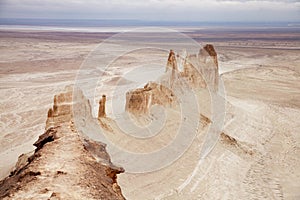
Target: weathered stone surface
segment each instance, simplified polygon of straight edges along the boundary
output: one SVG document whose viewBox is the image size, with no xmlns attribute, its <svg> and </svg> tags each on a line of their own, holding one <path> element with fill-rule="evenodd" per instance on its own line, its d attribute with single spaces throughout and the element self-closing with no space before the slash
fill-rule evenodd
<svg viewBox="0 0 300 200">
<path fill-rule="evenodd" d="M 217 92 L 218 89 L 219 75 L 218 71 L 217 54 L 213 46 L 208 44 L 201 49 L 198 55 L 187 55 L 186 52 L 184 56 L 176 55 L 175 52 L 171 49 L 168 57 L 165 74 L 159 79 L 158 83 L 151 82 L 144 86 L 144 88 L 140 88 L 127 92 L 126 97 L 126 111 L 133 113 L 149 113 L 150 108 L 154 105 L 171 106 L 175 105 L 179 97 L 176 96 L 174 91 L 177 91 L 176 95 L 184 95 L 184 91 L 187 87 L 191 89 L 208 88 L 212 92 Z M 178 65 L 183 66 L 183 71 L 178 71 Z"/>
<path fill-rule="evenodd" d="M 48 129 L 44 134 L 40 135 L 38 139 L 33 145 L 36 146 L 35 152 L 36 152 L 40 149 L 47 143 L 53 141 L 58 138 L 57 134 L 57 130 L 51 127 L 51 128 Z"/>
<path fill-rule="evenodd" d="M 190 85 L 195 88 L 199 87 L 202 88 L 206 88 L 207 86 L 206 82 L 203 77 L 199 70 L 194 67 L 191 63 L 185 62 L 184 65 L 183 72 L 181 74 L 182 77 L 186 78 Z"/>
<path fill-rule="evenodd" d="M 17 164 L 10 176 L 0 181 L 0 199 L 117 199 L 124 199 L 121 189 L 117 183 L 117 174 L 125 172 L 123 168 L 113 165 L 106 150 L 106 145 L 99 142 L 94 142 L 83 138 L 77 131 L 72 122 L 72 90 L 67 89 L 67 91 L 61 94 L 55 96 L 53 109 L 48 112 L 48 118 L 47 122 L 51 121 L 51 127 L 43 133 L 33 145 L 37 147 L 34 153 L 25 154 L 20 156 Z M 86 116 L 90 117 L 90 105 L 81 105 L 83 112 L 87 112 Z M 81 99 L 83 95 L 81 91 L 78 98 Z M 87 100 L 81 102 L 89 104 Z M 53 126 L 58 124 L 60 126 Z"/>
<path fill-rule="evenodd" d="M 176 104 L 177 99 L 175 95 L 171 90 L 160 84 L 154 83 L 156 82 L 150 82 L 143 87 L 145 88 L 141 88 L 131 91 L 127 92 L 126 97 L 126 111 L 128 111 L 135 114 L 144 114 L 149 113 L 150 109 L 152 105 L 158 105 L 171 106 Z"/>
<path fill-rule="evenodd" d="M 34 155 L 34 151 L 24 154 L 21 154 L 18 158 L 18 160 L 13 170 L 11 171 L 10 176 L 12 176 L 19 173 L 30 161 L 31 157 Z"/>
<path fill-rule="evenodd" d="M 106 95 L 102 95 L 102 97 L 99 102 L 99 105 L 98 118 L 101 118 L 106 116 L 105 108 L 106 100 Z"/>
<path fill-rule="evenodd" d="M 61 123 L 70 121 L 72 117 L 72 103 L 73 89 L 71 86 L 67 86 L 65 89 L 65 91 L 59 94 L 54 96 L 54 100 L 53 107 L 48 110 L 48 116 L 45 129 L 47 130 L 49 127 L 53 127 L 61 124 Z"/>
<path fill-rule="evenodd" d="M 170 50 L 167 63 L 166 71 L 167 71 L 171 69 L 171 70 L 175 70 L 178 71 L 177 62 L 175 54 L 176 53 L 172 50 Z"/>
<path fill-rule="evenodd" d="M 200 65 L 200 71 L 205 79 L 209 88 L 210 89 L 215 92 L 218 90 L 219 79 L 218 64 L 217 54 L 212 44 L 207 44 L 199 51 L 198 58 L 200 62 L 199 67 Z"/>
</svg>

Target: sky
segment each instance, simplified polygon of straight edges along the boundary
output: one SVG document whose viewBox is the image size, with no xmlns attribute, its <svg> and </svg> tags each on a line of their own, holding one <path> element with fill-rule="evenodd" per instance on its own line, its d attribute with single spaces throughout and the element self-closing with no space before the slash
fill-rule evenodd
<svg viewBox="0 0 300 200">
<path fill-rule="evenodd" d="M 223 21 L 228 22 L 293 22 L 300 22 L 300 0 L 265 0 L 261 1 L 255 0 L 0 0 L 0 18 L 20 18 L 73 19 L 124 19 L 129 20 L 170 21 L 194 21 L 217 22 Z"/>
</svg>

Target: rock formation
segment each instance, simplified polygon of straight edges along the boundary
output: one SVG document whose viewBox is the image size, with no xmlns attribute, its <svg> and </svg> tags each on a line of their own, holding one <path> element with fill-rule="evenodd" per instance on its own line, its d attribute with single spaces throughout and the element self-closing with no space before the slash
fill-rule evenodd
<svg viewBox="0 0 300 200">
<path fill-rule="evenodd" d="M 169 89 L 162 85 L 154 82 L 150 82 L 143 87 L 145 88 L 139 88 L 135 90 L 130 91 L 126 93 L 126 106 L 125 110 L 135 114 L 148 113 L 149 113 L 150 109 L 152 105 L 158 105 L 171 106 L 176 104 L 177 99 L 173 92 Z"/>
<path fill-rule="evenodd" d="M 178 69 L 177 62 L 175 54 L 176 53 L 172 50 L 170 50 L 167 62 L 166 69 L 166 73 L 169 73 L 170 75 L 169 79 L 169 83 L 168 83 L 170 88 L 173 88 L 174 84 L 174 82 L 178 77 Z"/>
<path fill-rule="evenodd" d="M 184 55 L 183 57 L 179 57 L 180 61 L 177 62 L 183 63 L 183 71 L 180 73 L 181 77 L 186 79 L 193 88 L 209 88 L 211 92 L 217 92 L 218 89 L 219 79 L 218 65 L 217 54 L 212 44 L 207 44 L 201 49 L 200 49 L 198 54 L 190 55 Z"/>
<path fill-rule="evenodd" d="M 67 86 L 64 92 L 54 96 L 54 98 L 53 107 L 48 110 L 48 115 L 45 128 L 46 130 L 50 127 L 56 126 L 66 121 L 70 121 L 73 115 L 72 110 L 72 101 L 73 89 L 71 86 Z"/>
<path fill-rule="evenodd" d="M 200 62 L 200 71 L 203 75 L 206 81 L 208 86 L 210 87 L 209 89 L 215 92 L 218 90 L 219 81 L 218 62 L 217 58 L 217 54 L 212 44 L 207 44 L 199 51 L 198 58 Z"/>
<path fill-rule="evenodd" d="M 106 95 L 102 95 L 102 97 L 99 102 L 99 105 L 98 118 L 99 119 L 106 116 L 105 107 L 106 99 Z"/>
<path fill-rule="evenodd" d="M 209 44 L 206 45 L 202 48 L 204 49 L 200 49 L 199 54 L 199 55 L 203 56 L 203 57 L 206 61 L 207 57 L 207 54 L 211 57 L 213 62 L 214 62 L 215 66 L 218 66 L 217 54 L 215 50 L 213 45 Z"/>
<path fill-rule="evenodd" d="M 144 88 L 141 88 L 127 92 L 126 97 L 126 111 L 133 113 L 149 113 L 151 106 L 156 104 L 164 106 L 174 106 L 178 100 L 174 91 L 181 91 L 176 95 L 184 95 L 184 90 L 188 87 L 193 89 L 208 88 L 212 92 L 217 92 L 219 79 L 217 55 L 216 51 L 212 45 L 208 44 L 201 49 L 197 55 L 191 55 L 187 56 L 186 53 L 182 56 L 178 55 L 176 56 L 174 51 L 170 50 L 167 62 L 165 74 L 159 79 L 158 83 L 151 82 L 145 85 Z M 178 65 L 183 65 L 183 71 L 179 72 Z"/>
<path fill-rule="evenodd" d="M 205 79 L 204 79 L 202 74 L 200 73 L 198 69 L 195 68 L 192 64 L 185 61 L 183 67 L 183 72 L 181 72 L 181 76 L 185 78 L 189 83 L 192 87 L 196 88 L 198 87 L 202 88 L 206 88 L 207 86 Z"/>
<path fill-rule="evenodd" d="M 106 145 L 99 142 L 94 142 L 82 137 L 75 128 L 72 121 L 72 105 L 77 102 L 72 102 L 72 90 L 69 86 L 66 91 L 54 97 L 54 107 L 48 111 L 47 130 L 38 139 L 34 144 L 36 147 L 35 151 L 30 153 L 21 155 L 17 164 L 10 176 L 0 181 L 0 199 L 125 199 L 122 195 L 121 190 L 117 183 L 117 174 L 124 172 L 124 169 L 116 166 L 112 164 L 109 156 L 106 151 Z M 81 107 L 87 110 L 86 104 Z"/>
<path fill-rule="evenodd" d="M 171 70 L 175 70 L 178 71 L 177 63 L 175 53 L 173 50 L 170 50 L 167 63 L 166 70 L 167 71 L 171 69 Z"/>
</svg>

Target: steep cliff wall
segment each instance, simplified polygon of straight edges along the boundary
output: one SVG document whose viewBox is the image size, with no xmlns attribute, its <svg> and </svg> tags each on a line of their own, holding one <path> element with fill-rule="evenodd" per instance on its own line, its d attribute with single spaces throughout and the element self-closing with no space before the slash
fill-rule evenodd
<svg viewBox="0 0 300 200">
<path fill-rule="evenodd" d="M 158 84 L 154 82 L 150 82 L 143 87 L 145 88 L 138 88 L 138 89 L 127 92 L 126 97 L 126 105 L 125 110 L 135 114 L 144 113 L 144 114 L 149 113 L 151 106 L 155 105 L 159 105 L 170 106 L 176 105 L 177 98 L 171 90 L 160 84 Z"/>
<path fill-rule="evenodd" d="M 56 126 L 59 125 L 64 122 L 70 121 L 72 118 L 73 113 L 72 112 L 72 101 L 73 89 L 71 86 L 67 86 L 65 89 L 65 91 L 61 93 L 54 96 L 53 105 L 53 107 L 48 110 L 48 115 L 45 128 L 46 130 L 50 127 Z"/>
</svg>

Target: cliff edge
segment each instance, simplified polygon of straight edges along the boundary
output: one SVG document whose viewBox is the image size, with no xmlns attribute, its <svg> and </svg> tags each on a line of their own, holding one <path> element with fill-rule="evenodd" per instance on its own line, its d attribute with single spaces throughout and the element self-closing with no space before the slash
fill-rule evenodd
<svg viewBox="0 0 300 200">
<path fill-rule="evenodd" d="M 113 199 L 119 200 L 124 199 L 117 181 L 117 174 L 124 172 L 123 168 L 113 165 L 108 154 L 105 149 L 106 145 L 98 142 L 91 141 L 82 137 L 77 131 L 73 125 L 72 118 L 72 88 L 67 86 L 66 91 L 54 97 L 54 106 L 49 111 L 46 125 L 47 129 L 34 144 L 36 147 L 35 151 L 20 156 L 15 168 L 8 177 L 0 181 L 0 199 Z"/>
</svg>

